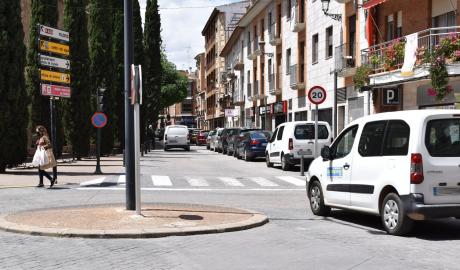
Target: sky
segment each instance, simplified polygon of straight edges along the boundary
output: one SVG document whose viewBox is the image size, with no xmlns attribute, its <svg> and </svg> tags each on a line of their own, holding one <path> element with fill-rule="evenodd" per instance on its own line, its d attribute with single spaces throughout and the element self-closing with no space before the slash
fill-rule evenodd
<svg viewBox="0 0 460 270">
<path fill-rule="evenodd" d="M 160 13 L 162 26 L 162 39 L 169 61 L 175 63 L 178 69 L 189 69 L 190 66 L 194 71 L 196 68 L 194 57 L 204 51 L 204 37 L 200 34 L 215 6 L 236 2 L 239 0 L 159 0 Z M 146 0 L 139 0 L 141 8 L 141 16 L 145 14 Z"/>
</svg>

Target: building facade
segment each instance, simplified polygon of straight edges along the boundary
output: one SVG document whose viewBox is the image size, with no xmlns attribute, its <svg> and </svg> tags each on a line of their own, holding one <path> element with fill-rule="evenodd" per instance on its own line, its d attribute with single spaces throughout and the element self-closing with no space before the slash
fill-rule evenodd
<svg viewBox="0 0 460 270">
<path fill-rule="evenodd" d="M 187 89 L 187 95 L 185 99 L 181 102 L 170 106 L 164 109 L 164 114 L 166 117 L 166 125 L 185 125 L 191 128 L 197 128 L 196 106 L 196 102 L 194 98 L 196 94 L 197 90 L 197 79 L 196 72 L 186 71 L 180 71 L 180 73 L 184 75 L 188 78 Z"/>
</svg>

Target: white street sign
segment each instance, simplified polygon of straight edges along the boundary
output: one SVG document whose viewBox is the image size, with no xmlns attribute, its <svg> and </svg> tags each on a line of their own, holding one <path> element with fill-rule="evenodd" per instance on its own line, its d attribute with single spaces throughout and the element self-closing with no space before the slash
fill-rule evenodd
<svg viewBox="0 0 460 270">
<path fill-rule="evenodd" d="M 56 39 L 61 40 L 67 42 L 69 42 L 69 32 L 67 32 L 57 29 L 49 27 L 43 25 L 39 25 L 40 33 L 40 35 L 45 36 Z"/>
<path fill-rule="evenodd" d="M 70 61 L 65 59 L 48 56 L 40 54 L 39 56 L 40 60 L 40 64 L 43 66 L 47 66 L 50 67 L 63 69 L 68 70 L 70 70 Z"/>
<path fill-rule="evenodd" d="M 311 103 L 318 105 L 324 102 L 326 98 L 326 92 L 324 88 L 320 86 L 313 86 L 308 92 L 308 97 Z"/>
</svg>

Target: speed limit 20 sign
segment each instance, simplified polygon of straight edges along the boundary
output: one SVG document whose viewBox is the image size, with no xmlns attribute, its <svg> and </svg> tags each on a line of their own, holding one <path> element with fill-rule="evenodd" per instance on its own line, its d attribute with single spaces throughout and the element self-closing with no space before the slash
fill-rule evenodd
<svg viewBox="0 0 460 270">
<path fill-rule="evenodd" d="M 324 102 L 326 98 L 326 91 L 323 87 L 319 86 L 312 86 L 308 92 L 308 97 L 311 103 L 318 105 Z"/>
</svg>

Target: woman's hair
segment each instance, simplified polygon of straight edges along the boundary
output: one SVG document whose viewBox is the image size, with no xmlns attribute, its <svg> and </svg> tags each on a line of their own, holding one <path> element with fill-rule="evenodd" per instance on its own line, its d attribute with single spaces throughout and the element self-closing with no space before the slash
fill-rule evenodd
<svg viewBox="0 0 460 270">
<path fill-rule="evenodd" d="M 44 126 L 40 125 L 39 124 L 36 128 L 36 132 L 43 132 L 44 134 L 48 134 L 47 130 Z"/>
</svg>

